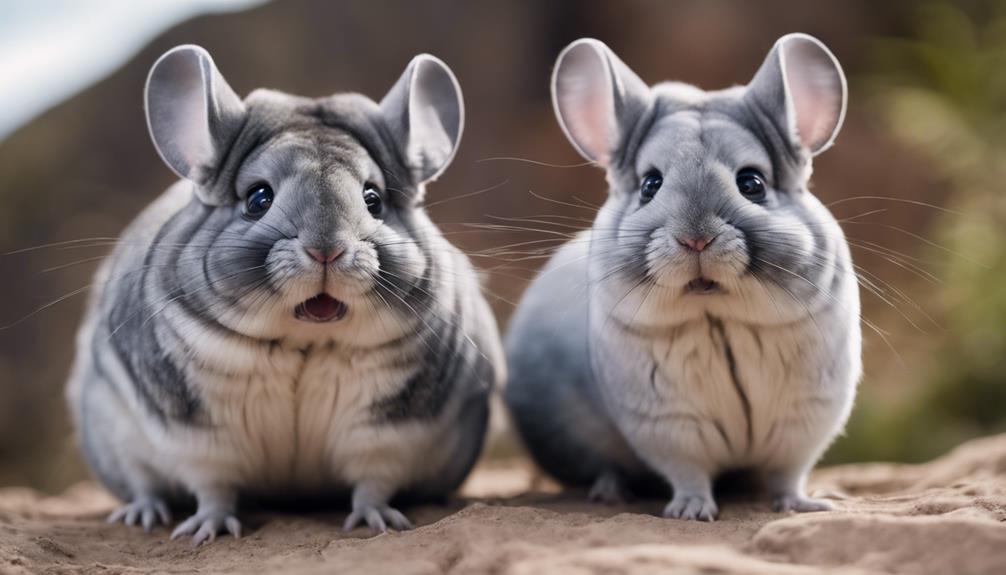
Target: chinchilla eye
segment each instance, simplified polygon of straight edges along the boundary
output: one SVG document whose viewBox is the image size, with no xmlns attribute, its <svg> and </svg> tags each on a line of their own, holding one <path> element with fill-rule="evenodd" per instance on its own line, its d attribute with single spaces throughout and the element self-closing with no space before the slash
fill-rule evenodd
<svg viewBox="0 0 1006 575">
<path fill-rule="evenodd" d="M 364 200 L 368 210 L 372 216 L 377 217 L 381 215 L 383 209 L 383 205 L 381 197 L 375 185 L 369 183 L 365 185 L 363 194 Z"/>
<path fill-rule="evenodd" d="M 663 179 L 660 173 L 655 171 L 651 171 L 645 175 L 640 184 L 640 201 L 645 204 L 653 198 L 661 187 L 663 182 Z"/>
<path fill-rule="evenodd" d="M 245 215 L 253 219 L 257 219 L 263 216 L 269 209 L 273 203 L 274 193 L 272 189 L 268 184 L 262 183 L 257 183 L 249 189 L 246 199 L 245 210 Z"/>
<path fill-rule="evenodd" d="M 755 168 L 744 168 L 738 172 L 736 179 L 737 187 L 741 194 L 753 202 L 760 202 L 764 200 L 766 196 L 766 188 L 763 174 Z"/>
</svg>

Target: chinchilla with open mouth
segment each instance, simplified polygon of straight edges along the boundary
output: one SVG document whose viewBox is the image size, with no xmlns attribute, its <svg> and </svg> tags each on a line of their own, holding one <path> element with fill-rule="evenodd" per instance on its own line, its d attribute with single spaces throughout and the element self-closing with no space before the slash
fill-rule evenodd
<svg viewBox="0 0 1006 575">
<path fill-rule="evenodd" d="M 663 514 L 668 517 L 711 520 L 718 514 L 711 483 L 719 473 L 741 467 L 761 471 L 777 510 L 810 511 L 828 509 L 829 503 L 805 496 L 806 475 L 848 419 L 861 369 L 858 284 L 842 229 L 826 208 L 808 189 L 812 158 L 832 145 L 843 121 L 847 86 L 839 63 L 821 41 L 794 33 L 779 39 L 749 85 L 708 92 L 683 83 L 646 84 L 603 43 L 588 39 L 574 42 L 560 54 L 553 76 L 553 99 L 559 121 L 576 150 L 606 171 L 610 192 L 592 226 L 559 250 L 526 293 L 510 325 L 506 341 L 509 377 L 506 399 L 525 444 L 542 467 L 566 484 L 590 486 L 592 499 L 619 500 L 627 487 L 669 484 L 674 493 Z"/>
<path fill-rule="evenodd" d="M 146 527 L 168 522 L 172 503 L 195 499 L 197 512 L 175 528 L 172 537 L 192 535 L 197 544 L 225 531 L 239 535 L 238 498 L 351 497 L 347 530 L 363 523 L 377 530 L 409 528 L 409 520 L 390 504 L 395 497 L 441 498 L 460 485 L 480 452 L 486 428 L 489 392 L 503 376 L 502 352 L 493 318 L 468 259 L 444 239 L 422 208 L 423 188 L 446 168 L 458 147 L 464 116 L 460 89 L 450 68 L 430 55 L 417 56 L 379 104 L 358 93 L 311 99 L 261 89 L 239 99 L 202 48 L 183 45 L 164 54 L 152 67 L 146 86 L 146 114 L 153 141 L 164 162 L 181 178 L 130 225 L 111 255 L 99 268 L 67 393 L 84 454 L 96 476 L 127 504 L 109 518 Z"/>
</svg>

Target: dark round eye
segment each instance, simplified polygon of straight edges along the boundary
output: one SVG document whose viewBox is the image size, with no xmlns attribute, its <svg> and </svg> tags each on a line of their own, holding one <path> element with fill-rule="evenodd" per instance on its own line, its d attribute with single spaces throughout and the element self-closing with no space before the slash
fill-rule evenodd
<svg viewBox="0 0 1006 575">
<path fill-rule="evenodd" d="M 273 203 L 274 193 L 270 186 L 264 183 L 258 183 L 250 188 L 247 195 L 245 209 L 245 214 L 249 217 L 257 219 L 263 216 L 270 208 Z"/>
<path fill-rule="evenodd" d="M 761 172 L 753 168 L 744 168 L 737 173 L 736 182 L 739 192 L 752 202 L 759 202 L 764 200 L 766 196 L 766 188 L 764 178 Z"/>
<path fill-rule="evenodd" d="M 657 171 L 651 171 L 644 176 L 640 185 L 640 201 L 645 204 L 653 198 L 661 187 L 663 182 L 662 176 Z"/>
<path fill-rule="evenodd" d="M 365 203 L 370 214 L 376 217 L 380 216 L 383 209 L 383 205 L 381 197 L 376 188 L 373 184 L 366 184 L 364 190 L 363 195 Z"/>
</svg>

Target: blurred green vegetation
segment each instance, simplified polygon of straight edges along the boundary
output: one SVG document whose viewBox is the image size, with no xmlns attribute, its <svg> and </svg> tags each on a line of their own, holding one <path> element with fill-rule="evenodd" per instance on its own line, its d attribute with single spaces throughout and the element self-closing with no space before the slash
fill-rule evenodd
<svg viewBox="0 0 1006 575">
<path fill-rule="evenodd" d="M 919 260 L 942 262 L 938 281 L 930 291 L 921 280 L 912 292 L 921 294 L 920 302 L 943 327 L 932 332 L 931 352 L 922 351 L 905 358 L 911 365 L 893 372 L 918 380 L 904 382 L 895 398 L 883 398 L 884 387 L 864 385 L 846 436 L 835 445 L 828 457 L 828 461 L 895 460 L 918 461 L 929 459 L 974 436 L 1006 431 L 1006 189 L 1006 2 L 985 3 L 971 11 L 950 3 L 924 3 L 914 12 L 912 34 L 906 38 L 883 38 L 874 42 L 875 75 L 870 83 L 879 112 L 897 138 L 921 151 L 929 160 L 922 168 L 937 171 L 952 193 L 934 225 L 919 239 L 925 244 Z"/>
</svg>

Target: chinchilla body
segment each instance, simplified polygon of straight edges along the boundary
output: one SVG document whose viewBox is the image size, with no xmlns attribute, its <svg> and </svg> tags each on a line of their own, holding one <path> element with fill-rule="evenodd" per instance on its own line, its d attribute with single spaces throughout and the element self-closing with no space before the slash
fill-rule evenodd
<svg viewBox="0 0 1006 575">
<path fill-rule="evenodd" d="M 174 531 L 203 542 L 223 530 L 238 534 L 237 497 L 278 498 L 352 496 L 348 529 L 363 521 L 375 529 L 408 528 L 408 520 L 388 503 L 395 497 L 439 498 L 447 495 L 463 481 L 481 449 L 487 422 L 489 393 L 503 376 L 503 361 L 495 323 L 468 258 L 445 240 L 420 206 L 424 183 L 436 177 L 452 158 L 463 124 L 460 92 L 449 69 L 433 57 L 418 56 L 380 104 L 353 93 L 312 100 L 259 89 L 242 101 L 231 91 L 201 48 L 183 47 L 169 52 L 153 67 L 147 89 L 148 120 L 156 146 L 168 165 L 183 177 L 131 224 L 100 271 L 78 342 L 78 355 L 67 392 L 84 453 L 97 477 L 128 504 L 111 517 L 145 525 L 168 520 L 168 505 L 194 496 L 198 512 Z"/>
<path fill-rule="evenodd" d="M 808 188 L 812 156 L 830 146 L 843 120 L 846 90 L 840 66 L 823 44 L 805 35 L 781 38 L 749 85 L 710 93 L 676 82 L 648 87 L 601 42 L 577 41 L 560 56 L 552 86 L 558 116 L 568 137 L 582 154 L 606 169 L 610 193 L 590 228 L 561 248 L 527 291 L 509 327 L 506 342 L 509 378 L 505 397 L 526 445 L 542 467 L 567 484 L 591 486 L 591 498 L 613 500 L 634 484 L 659 478 L 674 490 L 665 516 L 709 520 L 718 514 L 710 483 L 721 472 L 748 467 L 763 474 L 777 510 L 825 510 L 830 504 L 804 495 L 806 475 L 848 419 L 861 371 L 858 284 L 842 229 Z"/>
</svg>

